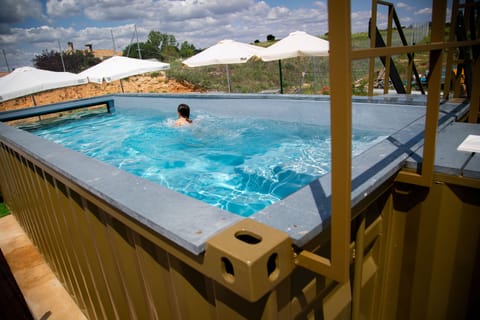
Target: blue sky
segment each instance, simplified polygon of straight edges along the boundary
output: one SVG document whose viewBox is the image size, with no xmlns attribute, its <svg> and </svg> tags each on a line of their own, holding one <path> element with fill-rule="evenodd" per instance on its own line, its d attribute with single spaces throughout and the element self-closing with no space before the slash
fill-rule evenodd
<svg viewBox="0 0 480 320">
<path fill-rule="evenodd" d="M 90 43 L 94 49 L 113 49 L 112 33 L 117 50 L 121 50 L 131 43 L 135 25 L 138 33 L 139 41 L 145 41 L 149 32 L 153 30 L 174 35 L 179 43 L 186 41 L 193 44 L 198 48 L 204 48 L 212 45 L 223 39 L 232 39 L 243 42 L 264 41 L 267 35 L 272 34 L 278 39 L 285 37 L 291 32 L 299 30 L 315 35 L 322 35 L 328 32 L 327 1 L 282 0 L 101 0 L 1 0 L 0 23 L 0 71 L 7 71 L 7 61 L 10 68 L 32 65 L 32 58 L 44 50 L 59 50 L 59 44 L 64 50 L 69 42 L 73 42 L 75 49 L 83 49 L 85 44 Z M 408 25 L 430 21 L 432 0 L 389 1 L 394 4 L 403 25 Z M 370 1 L 362 0 L 351 0 L 353 32 L 366 31 L 370 14 Z M 386 10 L 379 9 L 379 26 L 385 23 Z"/>
</svg>

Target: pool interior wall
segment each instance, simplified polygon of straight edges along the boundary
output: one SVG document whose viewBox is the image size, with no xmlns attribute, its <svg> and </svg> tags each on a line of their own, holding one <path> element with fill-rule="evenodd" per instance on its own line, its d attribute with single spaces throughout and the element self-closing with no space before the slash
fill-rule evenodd
<svg viewBox="0 0 480 320">
<path fill-rule="evenodd" d="M 220 231 L 244 218 L 173 191 L 71 150 L 18 129 L 0 124 L 0 138 L 21 149 L 49 167 L 59 171 L 68 179 L 122 211 L 130 218 L 139 222 L 194 254 L 198 254 L 204 251 L 207 240 Z M 405 159 L 422 145 L 425 119 L 425 96 L 413 97 L 403 98 L 382 97 L 353 99 L 352 127 L 380 132 L 389 137 L 352 160 L 352 207 L 358 203 L 391 177 L 404 165 Z M 145 95 L 123 94 L 106 96 L 114 99 L 116 109 L 141 107 L 171 112 L 175 118 L 177 105 L 182 102 L 191 105 L 193 118 L 196 112 L 206 112 L 220 116 L 262 118 L 325 125 L 330 123 L 330 106 L 328 96 L 274 95 L 227 95 L 219 94 Z M 330 213 L 330 174 L 327 174 L 284 199 L 248 217 L 287 233 L 296 246 L 302 246 L 321 233 L 328 224 Z M 444 103 L 441 107 L 439 130 L 465 113 L 467 106 Z"/>
</svg>

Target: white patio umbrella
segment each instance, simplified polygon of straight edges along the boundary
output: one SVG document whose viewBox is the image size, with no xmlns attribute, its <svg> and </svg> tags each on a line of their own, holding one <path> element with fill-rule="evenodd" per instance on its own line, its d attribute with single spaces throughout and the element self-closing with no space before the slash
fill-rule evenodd
<svg viewBox="0 0 480 320">
<path fill-rule="evenodd" d="M 226 70 L 229 93 L 231 90 L 231 86 L 228 67 L 229 64 L 233 64 L 246 63 L 251 57 L 259 55 L 265 48 L 240 42 L 229 39 L 225 39 L 182 62 L 189 67 L 195 67 L 213 65 L 222 64 L 226 64 Z"/>
<path fill-rule="evenodd" d="M 161 62 L 156 60 L 145 60 L 120 56 L 113 56 L 96 65 L 93 66 L 79 73 L 80 76 L 88 77 L 89 82 L 101 83 L 104 81 L 109 82 L 122 79 L 134 75 L 163 70 L 167 70 L 170 68 L 170 64 Z M 123 85 L 122 87 L 122 93 L 123 91 Z"/>
<path fill-rule="evenodd" d="M 0 101 L 4 101 L 28 95 L 32 95 L 32 100 L 35 102 L 33 98 L 33 94 L 52 89 L 78 85 L 88 83 L 87 77 L 67 72 L 57 72 L 38 69 L 31 67 L 21 67 L 6 75 L 0 78 Z"/>
<path fill-rule="evenodd" d="M 328 41 L 309 34 L 302 31 L 297 31 L 291 33 L 286 37 L 268 47 L 259 54 L 259 57 L 264 61 L 269 61 L 278 60 L 279 62 L 280 81 L 281 91 L 283 94 L 283 88 L 281 68 L 281 59 L 291 58 L 305 56 L 329 56 L 329 43 Z"/>
</svg>

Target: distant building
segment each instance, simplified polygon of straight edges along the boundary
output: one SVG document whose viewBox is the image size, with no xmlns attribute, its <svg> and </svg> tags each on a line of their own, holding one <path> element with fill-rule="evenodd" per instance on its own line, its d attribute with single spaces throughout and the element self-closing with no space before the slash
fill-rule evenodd
<svg viewBox="0 0 480 320">
<path fill-rule="evenodd" d="M 114 52 L 113 50 L 107 49 L 99 49 L 93 50 L 93 45 L 91 44 L 86 44 L 85 47 L 86 47 L 85 51 L 93 53 L 94 57 L 98 58 L 102 60 L 113 56 L 115 55 L 120 56 L 124 55 L 122 51 L 118 51 Z"/>
<path fill-rule="evenodd" d="M 106 59 L 115 55 L 118 56 L 122 56 L 124 52 L 120 51 L 116 51 L 114 54 L 113 50 L 103 49 L 99 49 L 97 50 L 93 50 L 93 52 L 94 56 L 99 58 L 102 60 Z"/>
<path fill-rule="evenodd" d="M 74 49 L 73 42 L 68 42 L 67 44 L 67 48 L 66 52 L 74 52 Z"/>
<path fill-rule="evenodd" d="M 94 50 L 92 44 L 86 44 L 84 50 L 87 52 L 92 52 L 94 56 L 95 57 L 100 59 L 103 60 L 110 57 L 114 56 L 115 55 L 120 56 L 124 55 L 122 51 L 116 51 L 114 54 L 113 50 L 109 49 L 98 49 Z M 68 42 L 67 44 L 67 48 L 64 53 L 71 53 L 75 51 L 74 47 L 73 42 Z"/>
</svg>

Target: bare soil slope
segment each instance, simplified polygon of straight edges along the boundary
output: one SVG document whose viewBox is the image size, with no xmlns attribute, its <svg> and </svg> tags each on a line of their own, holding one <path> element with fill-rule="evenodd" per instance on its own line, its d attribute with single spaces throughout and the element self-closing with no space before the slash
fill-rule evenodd
<svg viewBox="0 0 480 320">
<path fill-rule="evenodd" d="M 121 85 L 119 80 L 108 83 L 98 84 L 92 83 L 76 86 L 57 89 L 46 91 L 23 97 L 6 101 L 0 103 L 0 112 L 9 110 L 42 105 L 103 95 L 122 92 L 122 83 L 124 93 L 179 93 L 196 92 L 203 91 L 190 84 L 167 79 L 164 74 L 157 75 L 147 75 L 133 76 L 122 80 Z"/>
</svg>

